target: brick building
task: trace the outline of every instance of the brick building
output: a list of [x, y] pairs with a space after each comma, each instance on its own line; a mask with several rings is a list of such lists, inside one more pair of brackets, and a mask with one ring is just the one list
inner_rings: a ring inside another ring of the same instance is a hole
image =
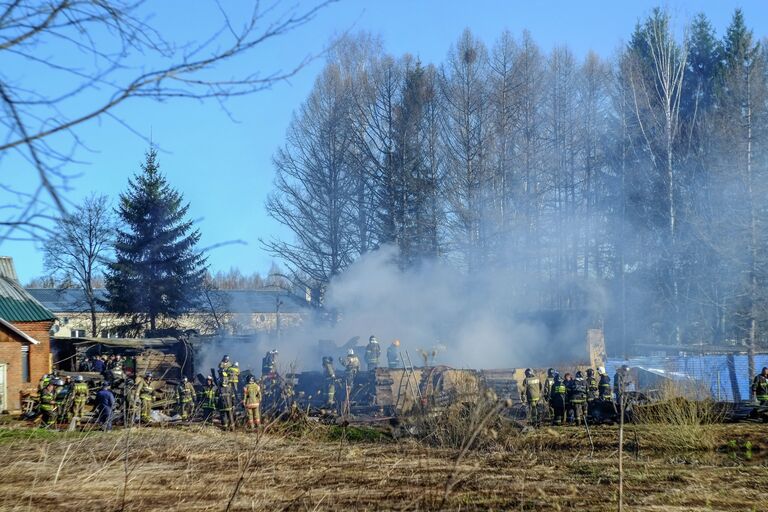
[[28, 390], [34, 390], [41, 376], [50, 370], [50, 356], [49, 334], [55, 318], [52, 312], [31, 296], [19, 283], [11, 257], [0, 257], [0, 411], [12, 411], [21, 409], [21, 392]]

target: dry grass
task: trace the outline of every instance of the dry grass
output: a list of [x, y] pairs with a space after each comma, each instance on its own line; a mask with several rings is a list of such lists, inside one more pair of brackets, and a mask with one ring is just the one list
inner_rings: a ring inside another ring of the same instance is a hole
[[711, 450], [715, 448], [717, 440], [713, 434], [713, 430], [707, 427], [722, 420], [722, 411], [717, 409], [717, 404], [711, 400], [697, 400], [691, 399], [692, 393], [686, 386], [675, 383], [668, 383], [660, 391], [659, 401], [651, 404], [635, 408], [635, 421], [640, 424], [655, 426], [654, 434], [659, 438], [653, 442], [660, 446], [666, 446], [673, 450], [684, 451]]
[[[148, 429], [74, 435], [65, 433], [37, 435], [26, 431], [0, 435], [0, 510], [95, 510], [225, 510], [231, 500], [231, 510], [563, 510], [603, 511], [613, 509], [616, 498], [615, 427], [601, 427], [593, 430], [597, 451], [594, 458], [589, 458], [589, 445], [582, 428], [545, 429], [511, 436], [506, 449], [497, 444], [478, 451], [435, 447], [410, 439], [395, 442], [382, 436], [378, 442], [330, 441], [333, 428], [312, 427], [299, 434], [268, 434], [262, 437], [243, 433], [224, 433], [214, 428], [189, 427], [173, 429]], [[768, 469], [758, 461], [752, 469], [726, 455], [708, 454], [693, 457], [670, 452], [650, 444], [651, 426], [639, 426], [640, 452], [625, 462], [625, 503], [632, 510], [750, 510], [764, 499], [762, 489], [768, 488]], [[756, 453], [765, 453], [765, 431], [762, 425], [707, 426], [720, 444], [751, 439]]]

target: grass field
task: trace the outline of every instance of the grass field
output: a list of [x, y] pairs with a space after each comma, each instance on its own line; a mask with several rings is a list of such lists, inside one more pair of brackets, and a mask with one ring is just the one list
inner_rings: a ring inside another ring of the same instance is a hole
[[[594, 511], [617, 510], [617, 427], [593, 427], [594, 456], [585, 430], [573, 427], [495, 434], [496, 442], [481, 449], [442, 448], [409, 438], [394, 441], [386, 432], [315, 426], [293, 434], [274, 432], [263, 435], [222, 432], [212, 427], [149, 428], [83, 433], [61, 433], [10, 427], [0, 430], [0, 509], [4, 510], [53, 510], [60, 511], [117, 510], [335, 510], [571, 510]], [[714, 445], [687, 453], [668, 448], [663, 430], [652, 425], [628, 426], [626, 433], [624, 492], [625, 510], [641, 511], [674, 510], [763, 510], [768, 486], [768, 427], [758, 424], [706, 426]]]

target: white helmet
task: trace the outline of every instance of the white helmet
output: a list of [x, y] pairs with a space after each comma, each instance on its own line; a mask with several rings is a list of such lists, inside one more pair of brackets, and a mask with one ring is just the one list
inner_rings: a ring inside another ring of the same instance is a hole
[[599, 367], [598, 368], [597, 370], [598, 374], [603, 375], [606, 373], [605, 367], [601, 367], [603, 366]]
[[348, 348], [348, 355], [354, 355], [354, 351], [351, 347], [349, 350]]
[[234, 362], [233, 366], [235, 367], [239, 367], [239, 362]]

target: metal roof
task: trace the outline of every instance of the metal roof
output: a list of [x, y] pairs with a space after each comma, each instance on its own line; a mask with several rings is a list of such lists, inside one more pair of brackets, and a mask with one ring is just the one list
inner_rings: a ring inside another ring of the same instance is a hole
[[[222, 310], [229, 313], [275, 313], [278, 300], [280, 301], [280, 312], [285, 313], [300, 313], [308, 311], [307, 302], [283, 290], [269, 289], [255, 289], [251, 290], [217, 290], [212, 292], [212, 301]], [[49, 309], [60, 315], [67, 313], [87, 312], [88, 308], [83, 289], [52, 289], [30, 288], [26, 291]], [[97, 298], [102, 300], [106, 298], [106, 289], [94, 289]], [[96, 312], [106, 312], [105, 308], [99, 304]], [[208, 306], [203, 306], [198, 310], [203, 312], [208, 311]], [[203, 305], [208, 301], [202, 301]]]
[[10, 322], [27, 322], [55, 320], [54, 314], [31, 295], [20, 285], [17, 279], [12, 259], [8, 257], [0, 257], [0, 317]]

